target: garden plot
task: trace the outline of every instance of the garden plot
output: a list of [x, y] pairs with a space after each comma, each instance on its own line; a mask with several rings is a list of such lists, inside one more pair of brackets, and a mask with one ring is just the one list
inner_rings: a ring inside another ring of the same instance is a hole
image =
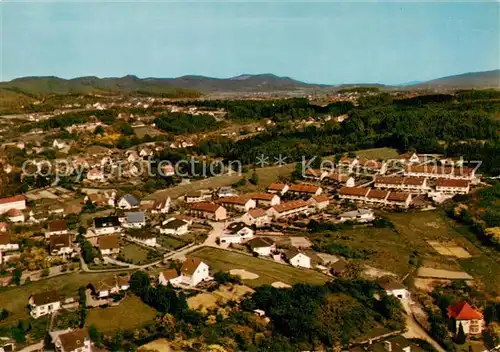
[[432, 248], [440, 254], [444, 256], [451, 256], [462, 259], [465, 258], [469, 258], [472, 256], [462, 247], [457, 245], [456, 243], [452, 242], [427, 241]]

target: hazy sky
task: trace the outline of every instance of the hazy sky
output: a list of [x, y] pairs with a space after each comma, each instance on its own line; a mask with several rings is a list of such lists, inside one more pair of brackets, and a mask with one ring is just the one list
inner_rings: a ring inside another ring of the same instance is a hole
[[288, 1], [256, 2], [198, 1], [194, 2], [140, 1], [117, 2], [103, 1], [30, 1], [0, 0], [2, 28], [1, 80], [9, 80], [21, 76], [54, 75], [66, 78], [93, 75], [101, 77], [132, 74], [142, 77], [174, 77], [189, 74], [226, 77], [247, 73], [273, 73], [309, 82], [334, 84], [354, 82], [402, 83], [410, 81], [431, 79], [452, 74], [500, 68], [499, 3], [421, 2], [355, 2], [292, 2]]

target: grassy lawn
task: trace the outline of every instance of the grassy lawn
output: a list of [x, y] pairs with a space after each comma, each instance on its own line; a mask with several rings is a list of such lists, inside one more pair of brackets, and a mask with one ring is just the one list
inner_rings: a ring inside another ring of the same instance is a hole
[[376, 160], [385, 159], [395, 158], [399, 156], [399, 154], [396, 149], [384, 147], [385, 148], [375, 148], [356, 151], [356, 153], [360, 158], [364, 158], [372, 160]]
[[187, 243], [188, 243], [189, 238], [186, 238], [186, 240], [182, 239], [183, 240], [173, 237], [175, 236], [160, 235], [157, 240], [160, 245], [165, 248], [169, 250], [174, 250], [183, 246]]
[[95, 325], [99, 331], [108, 332], [120, 329], [131, 329], [153, 320], [157, 313], [154, 309], [146, 305], [137, 296], [129, 296], [121, 304], [115, 307], [89, 309], [88, 313], [87, 322], [87, 326]]
[[127, 260], [131, 260], [133, 264], [135, 264], [143, 262], [148, 260], [148, 251], [142, 247], [136, 244], [132, 243], [127, 243], [126, 245], [121, 248], [121, 255], [123, 255]]
[[7, 287], [0, 289], [0, 307], [7, 309], [11, 313], [6, 321], [12, 321], [29, 317], [26, 307], [28, 303], [29, 296], [34, 293], [52, 290], [57, 290], [63, 297], [78, 297], [78, 287], [85, 286], [90, 282], [108, 278], [117, 273], [73, 273], [30, 283], [19, 287]]
[[256, 274], [260, 277], [252, 280], [242, 280], [248, 285], [254, 287], [279, 281], [289, 284], [301, 283], [322, 284], [328, 281], [329, 277], [313, 270], [301, 269], [295, 268], [289, 265], [278, 264], [271, 261], [257, 258], [236, 252], [232, 252], [210, 247], [203, 247], [190, 253], [190, 256], [201, 259], [207, 263], [211, 268], [212, 272], [217, 271], [228, 271], [232, 269], [243, 269]]

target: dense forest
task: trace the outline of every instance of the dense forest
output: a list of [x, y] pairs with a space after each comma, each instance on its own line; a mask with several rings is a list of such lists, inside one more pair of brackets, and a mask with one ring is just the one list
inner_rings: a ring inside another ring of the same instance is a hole
[[[315, 155], [328, 155], [374, 147], [392, 147], [402, 151], [413, 149], [423, 153], [442, 153], [448, 156], [463, 156], [465, 160], [481, 160], [483, 164], [479, 172], [497, 174], [500, 170], [500, 139], [498, 133], [500, 126], [500, 101], [488, 100], [494, 93], [487, 91], [483, 94], [479, 93], [461, 92], [457, 96], [445, 95], [434, 95], [407, 99], [393, 100], [391, 96], [385, 93], [361, 98], [357, 107], [349, 103], [337, 103], [322, 107], [314, 107], [304, 99], [293, 99], [279, 102], [275, 101], [238, 101], [226, 102], [214, 101], [197, 103], [214, 107], [224, 107], [228, 109], [230, 118], [237, 119], [255, 119], [268, 118], [276, 122], [276, 126], [265, 133], [233, 143], [222, 137], [202, 141], [198, 148], [197, 152], [234, 160], [238, 159], [245, 163], [253, 163], [258, 155], [264, 154], [272, 158], [281, 154], [287, 156], [289, 160], [300, 160], [302, 156], [309, 158]], [[336, 116], [345, 113], [350, 116], [341, 123], [326, 121], [319, 127], [294, 128], [296, 120], [309, 116], [318, 116], [329, 114]]]

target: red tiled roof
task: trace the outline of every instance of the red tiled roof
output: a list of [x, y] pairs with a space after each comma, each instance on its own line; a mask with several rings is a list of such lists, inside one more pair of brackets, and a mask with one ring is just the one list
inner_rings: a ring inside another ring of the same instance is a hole
[[65, 220], [53, 220], [55, 221], [51, 221], [48, 225], [48, 231], [50, 232], [63, 231], [67, 229], [67, 225]]
[[179, 276], [176, 270], [177, 269], [168, 269], [162, 272], [162, 273], [164, 277], [166, 280], [170, 280], [175, 278]]
[[342, 187], [339, 191], [339, 195], [359, 196], [366, 196], [370, 189], [369, 188], [361, 187]]
[[261, 192], [259, 193], [255, 193], [245, 194], [244, 196], [248, 198], [256, 200], [260, 200], [271, 201], [276, 195], [268, 193]]
[[7, 213], [8, 216], [12, 217], [21, 215], [23, 213], [18, 209], [10, 209]]
[[16, 195], [16, 196], [5, 198], [0, 199], [0, 204], [12, 203], [14, 202], [25, 201], [25, 197], [22, 195]]
[[218, 203], [225, 204], [231, 204], [244, 205], [249, 201], [249, 197], [244, 196], [228, 196], [230, 197], [225, 197], [219, 200], [218, 199]]
[[449, 307], [448, 308], [448, 316], [457, 320], [469, 320], [482, 319], [483, 315], [479, 312], [475, 310], [465, 301], [461, 301]]
[[268, 188], [270, 190], [280, 191], [283, 190], [286, 185], [287, 184], [279, 183], [273, 183], [269, 185]]
[[116, 235], [110, 235], [106, 236], [102, 236], [98, 238], [99, 249], [112, 249], [119, 248], [119, 237]]
[[367, 196], [366, 196], [367, 198], [378, 199], [386, 199], [389, 193], [389, 191], [373, 189], [370, 189], [370, 190]]
[[315, 177], [320, 177], [324, 171], [320, 169], [309, 169], [305, 171], [305, 175]]
[[318, 186], [307, 184], [293, 184], [289, 187], [289, 191], [293, 192], [306, 193], [316, 193], [319, 188]]
[[325, 202], [330, 200], [329, 196], [325, 194], [321, 195], [319, 195], [311, 197], [311, 199], [312, 199], [318, 203]]
[[465, 188], [469, 187], [469, 181], [465, 180], [445, 179], [438, 179], [436, 182], [436, 186], [443, 187], [458, 187]]
[[279, 213], [280, 213], [291, 210], [296, 209], [303, 207], [308, 207], [309, 205], [310, 204], [305, 201], [301, 200], [296, 200], [298, 201], [291, 201], [282, 203], [274, 206], [273, 209]]
[[325, 178], [332, 180], [338, 181], [341, 182], [345, 182], [349, 180], [350, 176], [348, 175], [336, 173], [329, 173]]
[[191, 275], [195, 272], [198, 267], [202, 262], [200, 259], [190, 258], [188, 258], [183, 264], [181, 268], [181, 273], [184, 274]]
[[422, 186], [424, 183], [426, 179], [423, 177], [408, 177], [404, 178], [404, 183], [406, 185], [411, 185]]
[[390, 193], [387, 199], [389, 201], [395, 201], [397, 202], [406, 201], [410, 195], [410, 193], [404, 192], [390, 192]]
[[266, 212], [263, 209], [259, 208], [255, 208], [248, 211], [249, 215], [254, 218], [258, 218], [261, 217], [266, 216]]
[[384, 184], [399, 185], [403, 184], [404, 180], [404, 178], [403, 177], [391, 176], [388, 176], [384, 177], [376, 177], [375, 181], [376, 185], [377, 183]]
[[199, 202], [201, 203], [196, 203], [191, 206], [191, 208], [192, 210], [208, 212], [213, 213], [221, 206], [219, 205], [214, 203], [204, 202]]

